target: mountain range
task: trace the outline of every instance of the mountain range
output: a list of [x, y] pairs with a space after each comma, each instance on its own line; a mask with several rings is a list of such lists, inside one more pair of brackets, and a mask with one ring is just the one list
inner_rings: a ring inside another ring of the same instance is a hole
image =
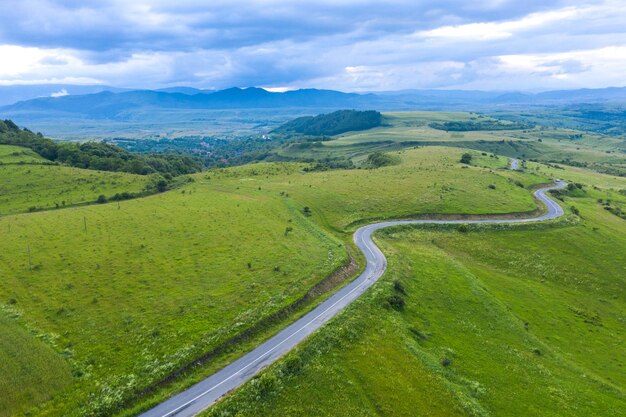
[[[364, 94], [348, 93], [330, 90], [305, 89], [282, 92], [272, 92], [259, 88], [232, 88], [218, 91], [197, 89], [189, 87], [176, 87], [159, 90], [125, 90], [99, 86], [83, 86], [74, 90], [58, 85], [53, 87], [61, 92], [53, 97], [42, 97], [21, 101], [0, 107], [0, 114], [6, 117], [18, 114], [23, 117], [39, 114], [53, 115], [59, 117], [72, 115], [93, 118], [114, 119], [121, 116], [127, 117], [128, 113], [140, 109], [256, 109], [289, 108], [336, 109], [343, 108], [389, 110], [437, 110], [455, 108], [460, 109], [517, 105], [561, 105], [585, 103], [626, 102], [626, 88], [587, 89], [552, 91], [539, 93], [470, 91], [460, 90], [413, 90]], [[5, 93], [6, 90], [0, 89], [0, 98]], [[104, 90], [93, 92], [99, 87]]]

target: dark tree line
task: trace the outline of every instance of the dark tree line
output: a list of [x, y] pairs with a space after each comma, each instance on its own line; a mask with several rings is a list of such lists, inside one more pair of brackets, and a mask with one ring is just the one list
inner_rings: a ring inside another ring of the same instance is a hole
[[533, 124], [518, 122], [504, 122], [497, 120], [488, 120], [474, 121], [470, 120], [468, 121], [456, 121], [434, 122], [430, 123], [429, 126], [434, 129], [457, 132], [468, 131], [484, 131], [507, 130], [516, 130], [529, 129], [534, 127]]

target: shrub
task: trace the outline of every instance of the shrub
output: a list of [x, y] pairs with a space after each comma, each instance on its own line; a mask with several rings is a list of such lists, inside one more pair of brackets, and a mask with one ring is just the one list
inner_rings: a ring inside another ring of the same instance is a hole
[[466, 164], [470, 164], [472, 159], [472, 155], [468, 153], [464, 153], [461, 158], [460, 161], [462, 163]]
[[107, 202], [107, 198], [103, 195], [99, 195], [96, 201], [96, 203], [101, 204], [103, 204]]
[[378, 168], [386, 166], [396, 165], [400, 163], [400, 158], [397, 156], [393, 156], [383, 152], [374, 152], [368, 156], [365, 162], [364, 166], [371, 168]]
[[406, 294], [406, 290], [404, 286], [401, 282], [396, 280], [396, 281], [393, 282], [393, 287], [395, 291], [399, 293], [404, 295]]
[[404, 309], [405, 305], [405, 299], [400, 296], [396, 294], [394, 294], [387, 298], [387, 304], [393, 309], [397, 311], [400, 311]]

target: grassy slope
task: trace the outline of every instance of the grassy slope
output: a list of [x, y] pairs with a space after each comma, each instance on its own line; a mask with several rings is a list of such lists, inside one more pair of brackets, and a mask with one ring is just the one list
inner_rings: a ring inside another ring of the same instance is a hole
[[[341, 244], [310, 224], [283, 198], [268, 192], [240, 193], [235, 190], [216, 191], [198, 183], [184, 189], [141, 199], [112, 204], [76, 208], [0, 218], [3, 237], [0, 244], [0, 300], [5, 303], [14, 298], [25, 323], [45, 333], [61, 335], [57, 343], [70, 359], [75, 372], [82, 375], [65, 397], [50, 405], [51, 415], [67, 414], [101, 383], [105, 387], [92, 403], [105, 402], [121, 390], [119, 385], [142, 385], [172, 369], [296, 298], [344, 261], [346, 256]], [[32, 254], [33, 272], [28, 269], [28, 244]], [[288, 225], [294, 230], [287, 236], [283, 233]]]
[[[461, 233], [455, 231], [415, 230], [383, 232], [379, 240], [390, 261], [389, 273], [370, 292], [286, 359], [209, 412], [211, 416], [249, 415], [410, 416], [432, 415], [617, 416], [626, 414], [626, 376], [625, 283], [624, 278], [626, 223], [600, 207], [596, 199], [609, 197], [623, 204], [626, 199], [618, 193], [588, 189], [578, 198], [567, 198], [565, 204], [580, 207], [582, 222], [550, 228], [540, 226]], [[404, 285], [406, 306], [401, 313], [386, 307], [386, 300], [394, 291], [392, 282], [398, 280]], [[443, 366], [443, 358], [451, 360], [449, 366]]]
[[33, 151], [29, 149], [16, 146], [0, 145], [0, 164], [30, 163], [41, 163], [50, 162], [45, 159]]
[[[501, 213], [529, 211], [536, 207], [528, 193], [511, 183], [498, 172], [476, 167], [463, 168], [459, 161], [463, 150], [452, 148], [428, 147], [399, 151], [402, 164], [371, 170], [332, 171], [297, 174], [298, 165], [291, 165], [291, 172], [266, 178], [262, 175], [265, 164], [237, 168], [213, 176], [223, 184], [251, 191], [259, 187], [277, 192], [285, 192], [303, 204], [310, 206], [319, 222], [341, 232], [355, 222], [379, 218], [393, 218], [422, 213]], [[488, 184], [496, 184], [497, 190], [488, 189]], [[234, 173], [240, 177], [227, 178]], [[249, 174], [257, 171], [255, 177]]]
[[29, 404], [40, 403], [49, 400], [52, 396], [71, 382], [70, 366], [47, 344], [35, 338], [11, 318], [7, 312], [0, 311], [0, 376], [0, 416], [10, 416], [26, 410]]
[[0, 184], [0, 215], [4, 215], [25, 212], [32, 208], [39, 210], [72, 205], [95, 201], [100, 194], [108, 197], [121, 192], [139, 192], [143, 190], [149, 181], [149, 177], [130, 174], [86, 170], [61, 166], [40, 164], [46, 161], [27, 149], [13, 146], [0, 145], [0, 162], [5, 161], [4, 165], [0, 163], [0, 176], [3, 180]]
[[[0, 274], [9, 278], [0, 282], [0, 302], [17, 301], [15, 307], [24, 313], [21, 321], [46, 335], [57, 334], [57, 350], [64, 351], [76, 377], [71, 386], [37, 414], [49, 415], [70, 414], [92, 393], [90, 404], [115, 403], [117, 396], [128, 393], [119, 387], [126, 385], [132, 390], [149, 383], [299, 296], [346, 259], [340, 241], [328, 236], [301, 214], [302, 206], [309, 205], [315, 213], [313, 218], [337, 230], [358, 219], [429, 211], [508, 212], [534, 208], [527, 192], [483, 168], [463, 168], [457, 162], [462, 150], [431, 148], [403, 152], [403, 165], [371, 171], [362, 170], [302, 173], [300, 164], [261, 164], [196, 175], [196, 182], [180, 190], [120, 203], [74, 208], [0, 218], [0, 230], [7, 231], [0, 245]], [[33, 272], [28, 270], [28, 245], [31, 249]], [[498, 182], [498, 194], [486, 186], [491, 182]], [[294, 229], [287, 237], [284, 232], [288, 225]]]
[[579, 138], [580, 131], [539, 127], [523, 130], [448, 132], [429, 127], [430, 121], [453, 121], [482, 120], [477, 114], [454, 112], [406, 112], [385, 114], [385, 126], [361, 132], [353, 132], [336, 136], [334, 140], [311, 146], [292, 145], [280, 150], [277, 154], [288, 157], [323, 158], [340, 156], [359, 159], [374, 151], [399, 149], [420, 142], [426, 145], [434, 145], [471, 148], [479, 151], [526, 159], [535, 159], [545, 161], [559, 161], [567, 159], [588, 163], [595, 169], [602, 171], [608, 169], [617, 172], [625, 172], [624, 141], [613, 137], [589, 133], [585, 133]]

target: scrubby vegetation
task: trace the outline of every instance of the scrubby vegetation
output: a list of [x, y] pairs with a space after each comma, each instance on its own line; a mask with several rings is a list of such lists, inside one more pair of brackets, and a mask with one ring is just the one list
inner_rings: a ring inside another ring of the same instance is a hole
[[436, 122], [428, 124], [431, 128], [440, 130], [456, 132], [473, 131], [483, 131], [506, 130], [517, 130], [530, 129], [534, 127], [534, 125], [529, 123], [515, 122], [502, 121], [494, 119], [487, 119], [483, 120], [452, 121]]
[[368, 156], [364, 163], [364, 167], [373, 168], [378, 168], [386, 166], [396, 165], [400, 163], [400, 157], [397, 155], [392, 155], [388, 153], [376, 152], [369, 155]]

